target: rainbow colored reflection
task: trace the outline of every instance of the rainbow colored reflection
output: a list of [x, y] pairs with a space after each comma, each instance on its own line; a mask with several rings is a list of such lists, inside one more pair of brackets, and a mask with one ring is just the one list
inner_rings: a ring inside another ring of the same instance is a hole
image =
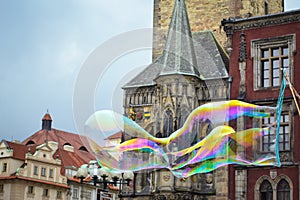
[[[244, 130], [236, 131], [229, 125], [232, 121], [236, 123], [238, 118], [245, 117], [253, 124], [259, 124], [260, 119], [268, 116], [277, 110], [272, 107], [260, 106], [235, 100], [223, 101], [204, 104], [191, 112], [182, 127], [167, 137], [159, 138], [152, 135], [139, 126], [138, 124], [125, 116], [108, 110], [99, 111], [93, 114], [86, 122], [86, 133], [90, 139], [90, 144], [95, 152], [100, 165], [115, 172], [119, 172], [149, 170], [153, 170], [165, 168], [169, 169], [176, 177], [185, 178], [197, 173], [205, 173], [216, 169], [222, 166], [230, 164], [236, 164], [248, 166], [254, 165], [258, 166], [275, 165], [279, 163], [276, 156], [275, 148], [271, 148], [272, 152], [260, 155], [253, 153], [253, 150], [259, 148], [262, 137], [273, 131], [272, 127], [261, 128], [252, 126]], [[206, 136], [201, 139], [200, 133], [207, 132]], [[125, 141], [120, 144], [118, 140], [122, 136]], [[255, 118], [257, 123], [253, 122]]]

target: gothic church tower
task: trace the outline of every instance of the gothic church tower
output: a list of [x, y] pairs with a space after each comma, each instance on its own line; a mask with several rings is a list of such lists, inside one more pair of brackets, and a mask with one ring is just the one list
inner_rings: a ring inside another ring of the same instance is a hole
[[[174, 0], [172, 16], [168, 26], [168, 31], [162, 52], [157, 58], [139, 74], [131, 80], [123, 87], [124, 91], [124, 110], [125, 114], [135, 121], [149, 133], [158, 137], [167, 137], [182, 126], [190, 113], [199, 106], [207, 102], [225, 100], [229, 99], [228, 62], [228, 57], [217, 41], [212, 31], [192, 32], [188, 15], [188, 8], [186, 7], [185, 0]], [[136, 184], [135, 193], [143, 199], [200, 199], [204, 198], [209, 199], [223, 200], [227, 199], [228, 194], [227, 167], [223, 167], [210, 173], [194, 175], [184, 180], [174, 177], [170, 171], [166, 170], [162, 170], [137, 173], [135, 178]], [[174, 148], [181, 150], [190, 146], [204, 138], [214, 126], [208, 121], [204, 121], [194, 126], [191, 134], [187, 134], [184, 139], [175, 144]], [[141, 153], [139, 159], [152, 159]], [[123, 139], [126, 140], [130, 138], [126, 133], [126, 128]], [[180, 162], [178, 159], [173, 162]]]
[[[225, 34], [221, 30], [220, 26], [222, 19], [230, 17], [242, 17], [257, 16], [272, 13], [281, 12], [283, 7], [283, 0], [185, 0], [154, 0], [154, 19], [153, 62], [140, 73], [123, 86], [124, 92], [124, 114], [130, 117], [148, 132], [157, 137], [166, 137], [181, 127], [192, 110], [207, 102], [225, 100], [229, 99], [230, 78], [228, 74], [228, 56], [221, 46], [225, 47]], [[134, 193], [138, 196], [134, 199], [193, 199], [224, 200], [228, 199], [228, 167], [224, 166], [209, 173], [193, 175], [184, 181], [173, 176], [169, 170], [147, 171], [136, 173]], [[208, 120], [194, 127], [193, 132], [197, 134], [192, 138], [185, 138], [186, 144], [176, 143], [178, 150], [191, 146], [193, 142], [199, 141], [209, 133], [213, 126]], [[145, 155], [141, 154], [138, 159], [152, 159]], [[130, 139], [125, 130], [123, 139]], [[217, 42], [217, 38], [221, 43]]]

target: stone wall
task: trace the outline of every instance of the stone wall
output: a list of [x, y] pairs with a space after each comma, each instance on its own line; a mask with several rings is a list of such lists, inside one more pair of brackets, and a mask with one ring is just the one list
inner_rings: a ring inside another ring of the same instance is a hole
[[[212, 30], [219, 41], [224, 48], [225, 45], [226, 37], [225, 33], [221, 29], [220, 25], [222, 20], [231, 17], [241, 17], [245, 18], [251, 16], [259, 16], [264, 15], [266, 10], [267, 10], [269, 14], [274, 13], [282, 12], [283, 9], [282, 0], [269, 0], [267, 5], [264, 0], [200, 0], [186, 0], [187, 11], [188, 13], [191, 29], [192, 32], [198, 32], [204, 30]], [[165, 41], [167, 32], [172, 14], [174, 4], [175, 0], [154, 0], [154, 12], [153, 27], [155, 28], [154, 32], [153, 41], [153, 61], [159, 55], [160, 55], [164, 46]], [[264, 8], [267, 6], [267, 9]]]

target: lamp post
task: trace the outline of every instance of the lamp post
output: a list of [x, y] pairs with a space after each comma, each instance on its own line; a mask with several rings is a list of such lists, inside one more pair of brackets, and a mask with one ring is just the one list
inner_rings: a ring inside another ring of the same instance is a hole
[[97, 165], [97, 162], [89, 162], [89, 168], [87, 164], [81, 166], [77, 171], [76, 177], [80, 178], [80, 183], [83, 183], [83, 181], [88, 175], [89, 173], [90, 177], [91, 175], [93, 186], [102, 185], [101, 190], [105, 192], [107, 192], [108, 185], [112, 185], [116, 186], [119, 185], [119, 189], [121, 193], [121, 191], [122, 187], [120, 186], [125, 185], [129, 186], [131, 181], [132, 181], [134, 176], [133, 172], [116, 173], [107, 171], [103, 168], [99, 168]]

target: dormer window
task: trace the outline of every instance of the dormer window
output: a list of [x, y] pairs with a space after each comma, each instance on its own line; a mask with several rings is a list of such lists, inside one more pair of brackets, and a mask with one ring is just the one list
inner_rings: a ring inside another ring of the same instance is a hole
[[88, 152], [89, 151], [85, 148], [87, 147], [82, 146], [78, 149], [82, 151]]
[[31, 140], [27, 142], [26, 145], [26, 146], [35, 145], [35, 142], [34, 142]]

